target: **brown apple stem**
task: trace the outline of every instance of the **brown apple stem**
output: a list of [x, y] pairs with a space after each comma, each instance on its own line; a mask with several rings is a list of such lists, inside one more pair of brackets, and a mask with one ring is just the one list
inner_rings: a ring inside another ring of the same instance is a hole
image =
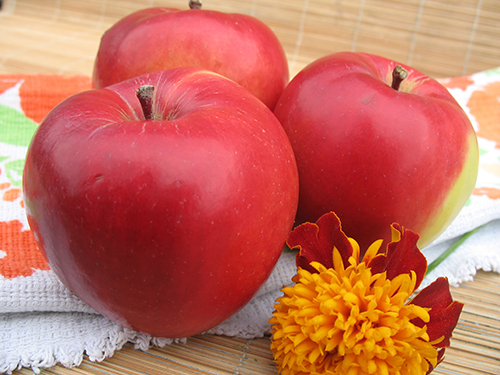
[[143, 85], [136, 91], [136, 95], [141, 105], [145, 119], [148, 120], [153, 120], [154, 116], [152, 106], [152, 100], [154, 92], [154, 86], [150, 85]]
[[395, 90], [398, 91], [403, 80], [407, 78], [408, 76], [408, 71], [405, 69], [400, 65], [396, 65], [392, 73], [392, 83], [391, 87]]
[[200, 0], [190, 0], [189, 3], [190, 10], [191, 9], [201, 9], [202, 7], [202, 1]]

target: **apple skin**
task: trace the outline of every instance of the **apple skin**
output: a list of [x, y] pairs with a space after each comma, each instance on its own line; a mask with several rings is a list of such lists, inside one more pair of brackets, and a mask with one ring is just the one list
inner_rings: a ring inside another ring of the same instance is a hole
[[[298, 173], [292, 149], [284, 131], [272, 112], [246, 89], [215, 73], [194, 68], [178, 68], [144, 75], [105, 88], [86, 91], [68, 98], [52, 110], [38, 127], [28, 150], [23, 178], [25, 203], [30, 226], [39, 245], [52, 269], [64, 284], [85, 302], [102, 314], [125, 327], [159, 337], [185, 337], [205, 331], [220, 323], [245, 305], [269, 276], [281, 253], [286, 239], [292, 227], [298, 201]], [[154, 121], [145, 119], [135, 91], [146, 83], [156, 88], [153, 99]]]
[[311, 63], [295, 76], [284, 91], [274, 111], [286, 131], [294, 150], [299, 170], [300, 192], [296, 224], [309, 221], [314, 222], [324, 213], [333, 211], [340, 217], [345, 233], [359, 242], [363, 253], [373, 241], [380, 239], [391, 241], [390, 225], [395, 222], [420, 234], [419, 247], [424, 248], [446, 229], [470, 197], [477, 178], [479, 158], [476, 134], [467, 116], [445, 87], [432, 79], [404, 64], [399, 64], [410, 73], [398, 90], [392, 89], [392, 71], [398, 63], [382, 57], [364, 53], [342, 52], [326, 56]]
[[102, 37], [95, 62], [93, 74], [93, 86], [98, 89], [145, 73], [177, 67], [190, 66], [211, 70], [231, 79], [245, 87], [260, 99], [272, 110], [289, 79], [289, 70], [286, 55], [281, 44], [271, 29], [261, 21], [251, 16], [240, 14], [233, 14], [201, 9], [180, 10], [168, 8], [156, 7], [135, 12], [117, 22]]

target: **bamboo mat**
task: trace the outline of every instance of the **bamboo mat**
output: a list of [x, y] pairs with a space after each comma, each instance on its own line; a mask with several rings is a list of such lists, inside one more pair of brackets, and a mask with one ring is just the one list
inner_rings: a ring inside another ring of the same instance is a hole
[[[220, 336], [200, 335], [188, 339], [185, 344], [174, 344], [161, 348], [152, 348], [146, 352], [135, 350], [131, 344], [126, 345], [112, 357], [100, 363], [91, 362], [86, 358], [78, 368], [69, 369], [59, 366], [41, 372], [42, 375], [50, 374], [71, 375], [96, 374], [94, 375], [127, 374], [131, 375], [148, 374], [190, 375], [195, 374], [204, 375], [277, 374], [269, 347], [270, 343], [268, 338], [245, 340]], [[444, 361], [432, 373], [438, 375], [475, 375], [500, 374], [500, 274], [479, 271], [473, 282], [468, 282], [451, 289], [454, 299], [463, 302], [465, 306], [451, 342], [451, 347], [447, 350]], [[32, 370], [24, 369], [13, 373], [18, 375], [25, 374], [32, 374]]]
[[[290, 64], [291, 77], [314, 59], [336, 51], [355, 50], [376, 53], [408, 64], [434, 77], [458, 76], [500, 66], [500, 0], [494, 0], [345, 0], [252, 0], [244, 1], [204, 0], [204, 8], [230, 12], [247, 13], [259, 18], [270, 26], [284, 45]], [[0, 73], [91, 74], [94, 59], [102, 33], [119, 19], [133, 11], [150, 6], [165, 6], [187, 9], [187, 0], [141, 1], [126, 0], [88, 1], [68, 0], [4, 0], [0, 13]], [[43, 371], [42, 374], [276, 374], [268, 338], [245, 340], [215, 336], [198, 336], [188, 339], [186, 344], [175, 344], [162, 348], [153, 348], [146, 352], [135, 350], [130, 343], [112, 357], [99, 364], [85, 360], [79, 368], [67, 369], [59, 366]], [[432, 374], [500, 374], [500, 274], [479, 271], [474, 281], [451, 289], [455, 299], [465, 303], [465, 308], [444, 361]], [[15, 374], [31, 374], [32, 370], [22, 369]]]
[[[405, 63], [436, 78], [469, 74], [495, 67], [500, 66], [500, 1], [496, 0], [274, 0], [204, 0], [204, 8], [230, 12], [246, 13], [261, 19], [273, 29], [284, 46], [289, 61], [292, 76], [310, 62], [327, 54], [340, 51], [355, 50], [378, 54]], [[85, 0], [3, 0], [3, 8], [0, 12], [0, 73], [42, 73], [91, 74], [94, 60], [102, 33], [120, 18], [136, 10], [151, 6], [164, 6], [187, 9], [188, 0]]]

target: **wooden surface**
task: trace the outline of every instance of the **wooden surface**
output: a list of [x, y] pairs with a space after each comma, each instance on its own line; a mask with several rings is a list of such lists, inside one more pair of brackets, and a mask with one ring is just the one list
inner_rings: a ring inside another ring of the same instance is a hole
[[[435, 77], [444, 77], [462, 75], [500, 66], [500, 0], [413, 1], [369, 0], [282, 0], [214, 1], [204, 0], [204, 8], [230, 12], [246, 13], [258, 17], [272, 28], [285, 47], [289, 61], [292, 76], [308, 63], [329, 53], [346, 50], [359, 50], [379, 54], [408, 64]], [[112, 0], [105, 1], [49, 0], [4, 0], [0, 16], [0, 73], [91, 74], [94, 59], [102, 33], [120, 18], [135, 10], [151, 6], [165, 6], [187, 9], [187, 0], [144, 1]], [[146, 352], [135, 350], [130, 343], [110, 358], [99, 364], [85, 360], [79, 368], [67, 369], [59, 366], [43, 371], [42, 374], [276, 374], [267, 338], [250, 340], [213, 336], [197, 336], [189, 339], [186, 344], [176, 344], [162, 348], [153, 348]], [[451, 290], [456, 299], [466, 304], [444, 363], [435, 370], [433, 374], [500, 374], [500, 274], [480, 271], [474, 280]], [[31, 374], [32, 370], [22, 369], [15, 374]]]

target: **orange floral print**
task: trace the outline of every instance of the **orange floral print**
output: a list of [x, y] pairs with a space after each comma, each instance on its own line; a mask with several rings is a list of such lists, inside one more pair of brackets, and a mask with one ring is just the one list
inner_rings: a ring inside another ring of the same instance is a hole
[[[86, 76], [42, 75], [32, 75], [17, 74], [0, 76], [0, 94], [10, 89], [18, 87], [21, 108], [25, 116], [36, 123], [40, 123], [47, 113], [63, 100], [74, 94], [91, 88], [91, 78]], [[32, 275], [35, 270], [46, 270], [50, 269], [41, 252], [38, 248], [31, 231], [23, 229], [23, 224], [18, 220], [0, 222], [0, 276], [7, 278], [13, 278]], [[18, 203], [24, 208], [21, 189], [12, 182], [0, 182], [0, 199], [9, 202]], [[19, 163], [10, 167], [15, 170], [19, 174]]]
[[474, 82], [470, 76], [465, 76], [461, 77], [455, 77], [453, 78], [440, 80], [441, 83], [449, 89], [454, 89], [456, 88], [464, 90], [470, 85], [475, 83]]
[[473, 192], [473, 195], [480, 196], [487, 196], [491, 199], [500, 199], [500, 189], [485, 187], [478, 187], [480, 188], [475, 188]]
[[[443, 85], [449, 89], [458, 89], [465, 90], [470, 89], [472, 92], [467, 102], [465, 105], [477, 122], [477, 127], [476, 132], [478, 136], [495, 142], [495, 148], [500, 150], [500, 80], [496, 79], [485, 85], [475, 83], [474, 76], [465, 76], [463, 77], [457, 77], [440, 80]], [[500, 189], [493, 187], [476, 187], [472, 194], [476, 196], [486, 196], [491, 199], [500, 199]], [[500, 170], [498, 164], [481, 164], [481, 169], [500, 177]]]
[[472, 93], [467, 105], [471, 113], [476, 119], [479, 125], [479, 129], [477, 129], [477, 133], [480, 137], [495, 141], [497, 148], [500, 148], [500, 81], [496, 81], [484, 86], [483, 90], [477, 90]]
[[[9, 182], [3, 182], [5, 183], [0, 183], [0, 193], [2, 200], [10, 202], [14, 202], [20, 198], [22, 197], [22, 193], [21, 189], [15, 187]], [[24, 208], [24, 205], [21, 199], [20, 203]]]
[[[467, 105], [471, 113], [475, 118], [478, 124], [477, 135], [495, 142], [495, 148], [500, 150], [500, 81], [495, 81], [486, 85], [480, 90], [474, 91], [471, 95]], [[492, 199], [500, 199], [500, 189], [492, 187], [478, 187], [473, 191], [473, 195], [486, 196]], [[482, 163], [481, 168], [499, 177], [500, 177], [500, 169], [498, 164], [486, 165]]]
[[21, 276], [29, 276], [33, 274], [35, 270], [48, 270], [50, 269], [43, 255], [39, 249], [34, 239], [31, 231], [27, 230], [23, 230], [23, 226], [21, 222], [17, 220], [0, 222], [0, 250], [5, 254], [0, 260], [0, 274], [6, 278], [15, 278]]
[[15, 188], [5, 191], [2, 197], [3, 200], [6, 201], [12, 202], [16, 200], [21, 197], [21, 189]]
[[[18, 75], [10, 75], [4, 78], [0, 78], [0, 93], [15, 86], [21, 81], [23, 82], [20, 87], [21, 107], [27, 117], [38, 123], [44, 118], [46, 114], [64, 99], [74, 94], [91, 88], [91, 78], [87, 76], [47, 75], [28, 75], [20, 74]], [[50, 91], [50, 96], [42, 93]], [[43, 100], [39, 99], [43, 96]]]

